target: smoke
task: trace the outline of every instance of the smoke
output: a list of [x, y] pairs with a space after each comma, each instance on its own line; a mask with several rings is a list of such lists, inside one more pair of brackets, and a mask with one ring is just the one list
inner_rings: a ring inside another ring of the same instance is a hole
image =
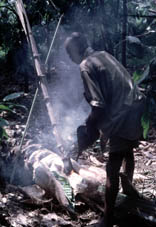
[[76, 137], [76, 130], [79, 125], [84, 124], [85, 120], [88, 115], [89, 110], [89, 106], [86, 102], [83, 95], [84, 90], [82, 81], [79, 70], [79, 66], [72, 62], [69, 58], [64, 47], [64, 42], [67, 35], [65, 33], [63, 29], [60, 29], [58, 36], [61, 37], [61, 41], [56, 53], [55, 49], [55, 55], [53, 55], [53, 63], [52, 68], [55, 64], [56, 74], [56, 80], [51, 84], [50, 91], [50, 95], [52, 104], [54, 111], [55, 117], [58, 123], [59, 132], [66, 146], [71, 146], [71, 144], [76, 142], [77, 138]]
[[[50, 68], [49, 72], [50, 76], [49, 91], [54, 114], [57, 124], [57, 128], [61, 137], [63, 141], [63, 145], [66, 146], [66, 150], [70, 150], [72, 144], [77, 143], [76, 131], [78, 126], [84, 124], [90, 110], [90, 108], [88, 104], [85, 100], [83, 95], [84, 91], [83, 85], [79, 70], [79, 66], [72, 62], [67, 54], [64, 46], [64, 42], [66, 38], [71, 32], [75, 31], [79, 31], [83, 32], [89, 23], [90, 17], [86, 18], [86, 14], [82, 15], [82, 11], [80, 14], [80, 9], [76, 9], [73, 21], [70, 19], [70, 25], [68, 26], [65, 24], [60, 26], [58, 31], [56, 37], [49, 61], [50, 63]], [[36, 41], [38, 36], [38, 43], [37, 43], [39, 47], [42, 61], [45, 62], [46, 56], [48, 52], [47, 46], [50, 46], [50, 42], [52, 39], [56, 26], [54, 23], [49, 25], [50, 30], [49, 34], [47, 30], [43, 25], [41, 28], [37, 26], [33, 27], [33, 31], [36, 37], [35, 36]], [[45, 129], [42, 135], [42, 139], [44, 144], [49, 143], [49, 141], [55, 139], [47, 132], [46, 134]], [[90, 44], [93, 39], [93, 33], [91, 37], [91, 29], [87, 35], [90, 39]], [[83, 26], [78, 25], [80, 24], [75, 21], [80, 21], [84, 23], [79, 23]], [[39, 124], [46, 124], [46, 118], [44, 122]], [[72, 17], [73, 14], [71, 13], [70, 17]]]
[[[57, 123], [57, 129], [61, 138], [66, 151], [70, 151], [73, 144], [77, 142], [76, 130], [79, 125], [84, 124], [90, 110], [90, 108], [83, 95], [84, 91], [83, 83], [80, 75], [79, 66], [72, 62], [67, 53], [65, 49], [64, 44], [65, 40], [68, 35], [63, 26], [60, 26], [56, 36], [55, 42], [50, 55], [49, 61], [49, 69], [46, 70], [49, 72], [49, 79], [48, 88], [49, 94], [51, 101], [54, 116]], [[35, 118], [35, 123], [34, 128], [40, 128], [41, 130], [40, 134], [35, 135], [35, 139], [40, 143], [56, 152], [56, 143], [55, 138], [51, 132], [50, 122], [47, 119], [47, 110], [43, 108], [42, 111], [38, 112], [37, 121]], [[39, 37], [43, 39], [43, 41], [38, 43], [39, 51], [41, 54], [42, 63], [43, 61], [44, 63], [48, 52], [46, 39], [52, 41], [53, 34], [49, 34], [45, 33], [47, 36], [43, 38], [44, 31], [43, 27], [41, 28], [37, 26], [32, 29], [35, 35], [40, 35]], [[55, 30], [53, 26], [53, 33]]]
[[[99, 25], [101, 21], [101, 17], [103, 14], [99, 15], [99, 12], [104, 13], [96, 9], [97, 10], [92, 10], [89, 14], [88, 8], [78, 7], [73, 7], [65, 18], [64, 25], [60, 26], [54, 43], [54, 47], [50, 56], [51, 68], [52, 74], [51, 72], [52, 81], [50, 89], [50, 95], [52, 104], [60, 135], [62, 137], [64, 145], [70, 150], [71, 144], [77, 142], [76, 130], [79, 125], [84, 124], [90, 110], [89, 106], [85, 100], [83, 95], [84, 91], [83, 85], [79, 70], [79, 66], [72, 62], [69, 58], [64, 47], [64, 42], [66, 38], [70, 33], [75, 31], [85, 33], [89, 42], [94, 48], [94, 44], [99, 37], [97, 34], [102, 34]], [[46, 39], [52, 40], [52, 35]], [[94, 12], [94, 18], [92, 13]], [[53, 32], [55, 29], [53, 26]], [[44, 52], [44, 56], [46, 55]]]

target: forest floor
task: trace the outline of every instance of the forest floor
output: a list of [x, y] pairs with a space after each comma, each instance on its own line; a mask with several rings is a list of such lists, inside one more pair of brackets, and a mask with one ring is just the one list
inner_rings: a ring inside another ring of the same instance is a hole
[[[38, 205], [32, 203], [25, 199], [25, 195], [18, 190], [18, 185], [11, 185], [7, 180], [3, 186], [1, 183], [0, 192], [0, 227], [23, 227], [21, 226], [31, 227], [74, 226], [80, 227], [87, 226], [94, 226], [98, 221], [101, 214], [99, 211], [95, 210], [88, 205], [82, 202], [76, 202], [76, 209], [77, 217], [71, 217], [68, 212], [62, 209], [57, 202], [53, 200], [53, 203]], [[135, 173], [137, 177], [134, 180], [134, 184], [137, 190], [146, 197], [156, 202], [156, 175], [155, 171], [156, 167], [156, 131], [151, 129], [147, 141], [140, 141], [140, 144], [138, 148], [134, 150], [135, 158]], [[7, 119], [10, 123], [6, 130], [9, 136], [8, 140], [3, 142], [0, 146], [1, 150], [0, 156], [3, 157], [15, 153], [15, 147], [20, 144], [22, 134], [24, 130], [28, 113], [20, 109], [15, 115], [9, 115], [5, 112], [0, 116]], [[87, 164], [105, 168], [108, 156], [108, 151], [102, 153], [97, 145], [82, 154], [79, 161]], [[39, 140], [42, 144], [43, 138], [42, 132], [47, 128], [40, 124], [40, 128], [38, 128], [38, 122], [43, 120], [41, 119], [36, 120], [36, 113], [42, 109], [42, 106], [39, 101], [34, 114], [33, 115], [30, 123], [30, 127], [26, 136], [24, 143], [35, 143]], [[19, 91], [19, 86], [10, 82], [9, 84], [4, 80], [0, 82], [5, 88], [1, 93], [1, 98], [10, 93]], [[25, 94], [23, 98], [19, 98], [18, 102], [30, 108], [34, 91], [32, 88], [32, 92]], [[107, 148], [109, 151], [109, 144], [107, 144]]]

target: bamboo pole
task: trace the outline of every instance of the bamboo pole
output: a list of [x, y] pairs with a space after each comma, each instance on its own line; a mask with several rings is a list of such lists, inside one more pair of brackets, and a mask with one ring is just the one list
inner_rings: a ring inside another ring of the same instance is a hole
[[16, 8], [22, 25], [25, 33], [29, 42], [32, 52], [34, 60], [34, 63], [37, 75], [40, 79], [40, 85], [43, 95], [47, 109], [49, 118], [52, 126], [53, 128], [53, 132], [55, 136], [56, 140], [57, 146], [59, 150], [64, 156], [64, 149], [62, 145], [62, 140], [57, 129], [57, 124], [53, 113], [53, 109], [51, 104], [48, 92], [48, 84], [45, 73], [44, 72], [43, 66], [41, 63], [40, 57], [38, 52], [35, 40], [32, 34], [32, 32], [28, 18], [22, 0], [17, 0], [16, 3]]
[[[42, 78], [40, 78], [40, 83], [41, 89], [43, 93], [44, 98], [46, 102], [46, 105], [48, 112], [49, 117], [53, 128], [53, 132], [55, 136], [56, 140], [57, 146], [62, 155], [64, 156], [64, 149], [62, 145], [62, 141], [57, 130], [56, 123], [53, 113], [52, 105], [51, 105], [48, 93], [48, 89], [47, 82], [46, 78], [43, 72], [43, 68], [41, 68], [41, 63], [36, 45], [35, 41], [32, 35], [32, 33], [29, 22], [27, 17], [26, 12], [24, 8], [22, 0], [17, 0], [16, 5], [17, 12], [19, 16], [21, 23], [27, 38], [29, 44], [30, 44], [32, 52], [34, 58], [35, 68], [38, 76]], [[21, 141], [19, 149], [18, 149], [13, 170], [10, 179], [10, 183], [12, 183], [14, 178], [15, 170], [17, 165], [19, 154], [20, 156], [21, 149], [28, 125], [29, 121], [32, 111], [34, 105], [34, 102], [33, 104], [31, 108], [27, 122], [25, 131]], [[45, 64], [47, 63], [50, 52], [52, 48], [57, 31], [62, 19], [63, 15], [62, 15], [59, 20], [50, 48], [48, 53], [48, 57], [46, 59]], [[33, 102], [35, 101], [38, 93], [38, 88], [37, 88]]]

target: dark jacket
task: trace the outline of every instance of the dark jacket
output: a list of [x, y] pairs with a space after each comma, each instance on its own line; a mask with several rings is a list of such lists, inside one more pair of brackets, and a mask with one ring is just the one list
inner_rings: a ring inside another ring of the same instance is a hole
[[134, 84], [131, 77], [125, 68], [111, 55], [104, 51], [98, 52], [93, 52], [91, 49], [86, 51], [86, 58], [81, 62], [80, 67], [81, 74], [84, 84], [85, 96], [89, 104], [93, 107], [100, 107], [103, 111], [103, 115], [98, 121], [97, 125], [98, 129], [102, 131], [106, 137], [110, 137], [115, 135], [131, 140], [136, 140], [141, 136], [142, 132], [141, 121], [141, 117], [144, 111], [145, 103], [145, 97]]

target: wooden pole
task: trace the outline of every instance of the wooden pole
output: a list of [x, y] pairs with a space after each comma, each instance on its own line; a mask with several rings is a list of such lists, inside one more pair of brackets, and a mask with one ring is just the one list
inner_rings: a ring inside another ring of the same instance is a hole
[[62, 140], [57, 129], [57, 124], [53, 113], [53, 109], [51, 104], [48, 92], [48, 84], [45, 73], [43, 72], [45, 71], [42, 64], [41, 63], [40, 56], [38, 52], [35, 40], [32, 34], [32, 32], [28, 18], [22, 0], [17, 0], [16, 3], [16, 8], [22, 25], [25, 33], [29, 42], [32, 51], [34, 62], [34, 63], [37, 75], [39, 77], [40, 81], [40, 85], [43, 95], [47, 109], [49, 118], [52, 126], [53, 128], [53, 132], [55, 136], [56, 140], [57, 146], [62, 155], [64, 156], [64, 149], [62, 144]]

